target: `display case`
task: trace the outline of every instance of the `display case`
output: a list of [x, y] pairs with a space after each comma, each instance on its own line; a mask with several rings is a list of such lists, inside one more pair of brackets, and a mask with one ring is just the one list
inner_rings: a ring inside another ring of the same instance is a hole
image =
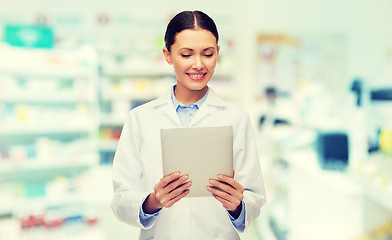
[[[49, 215], [55, 214], [57, 219], [63, 221], [57, 228], [77, 217], [79, 222], [87, 226], [87, 222], [94, 219], [83, 215], [83, 200], [80, 196], [75, 182], [75, 178], [98, 163], [97, 146], [96, 138], [98, 123], [98, 104], [96, 92], [98, 79], [97, 62], [97, 57], [94, 49], [88, 46], [84, 46], [77, 49], [52, 49], [18, 48], [0, 44], [0, 195], [2, 196], [0, 210], [0, 218], [2, 230], [5, 222], [17, 221], [22, 228], [13, 232], [15, 239], [33, 239], [26, 236], [39, 228], [55, 228], [55, 226], [44, 226], [41, 216], [45, 215], [48, 224]], [[46, 239], [43, 235], [41, 239]]]

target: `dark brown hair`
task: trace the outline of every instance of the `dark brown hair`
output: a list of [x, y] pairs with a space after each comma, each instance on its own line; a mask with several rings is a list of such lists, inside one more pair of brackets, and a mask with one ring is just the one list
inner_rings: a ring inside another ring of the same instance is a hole
[[212, 18], [211, 18], [206, 14], [200, 11], [183, 11], [174, 16], [170, 21], [167, 27], [164, 39], [165, 43], [165, 47], [167, 48], [169, 52], [171, 47], [175, 42], [176, 35], [180, 32], [187, 29], [202, 29], [210, 31], [215, 37], [217, 44], [219, 37], [217, 28]]

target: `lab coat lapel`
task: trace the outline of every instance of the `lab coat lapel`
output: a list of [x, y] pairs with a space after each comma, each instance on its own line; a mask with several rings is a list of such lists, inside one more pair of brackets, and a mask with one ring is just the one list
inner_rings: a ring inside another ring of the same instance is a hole
[[222, 101], [210, 87], [208, 95], [205, 102], [202, 104], [200, 108], [197, 112], [195, 116], [192, 120], [190, 124], [190, 126], [193, 126], [197, 124], [197, 123], [205, 118], [211, 114], [211, 106], [220, 107], [224, 107], [225, 105], [224, 101]]
[[190, 126], [194, 126], [195, 124], [209, 115], [210, 113], [208, 104], [204, 103], [197, 112], [193, 119], [192, 120], [190, 124]]
[[171, 92], [169, 91], [157, 99], [156, 103], [156, 107], [161, 107], [164, 114], [171, 120], [177, 125], [175, 126], [180, 126], [180, 122], [177, 114], [172, 102], [171, 97]]
[[167, 103], [163, 108], [164, 113], [166, 114], [168, 118], [175, 122], [177, 126], [180, 126], [180, 124], [178, 116], [175, 109], [174, 108], [173, 104]]

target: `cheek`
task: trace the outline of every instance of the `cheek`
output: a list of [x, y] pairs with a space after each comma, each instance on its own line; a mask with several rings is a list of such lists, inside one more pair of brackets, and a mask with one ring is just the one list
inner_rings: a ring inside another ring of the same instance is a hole
[[173, 65], [176, 70], [180, 70], [187, 69], [189, 67], [186, 61], [180, 61], [176, 60], [178, 61], [173, 61]]
[[210, 70], [213, 70], [215, 68], [217, 61], [217, 59], [211, 59], [205, 62], [205, 66]]

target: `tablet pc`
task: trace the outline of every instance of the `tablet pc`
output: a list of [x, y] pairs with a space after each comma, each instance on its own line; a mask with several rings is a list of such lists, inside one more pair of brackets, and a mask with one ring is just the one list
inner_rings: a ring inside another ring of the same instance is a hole
[[190, 182], [192, 180], [192, 185], [190, 188], [190, 192], [186, 197], [192, 197], [213, 196], [206, 189], [211, 178], [217, 179], [217, 174], [222, 174], [233, 177], [233, 130], [232, 126], [215, 126], [213, 127], [186, 127], [167, 129], [161, 129], [161, 144], [163, 168], [163, 172], [164, 176], [172, 173], [178, 171], [182, 174], [188, 174]]

